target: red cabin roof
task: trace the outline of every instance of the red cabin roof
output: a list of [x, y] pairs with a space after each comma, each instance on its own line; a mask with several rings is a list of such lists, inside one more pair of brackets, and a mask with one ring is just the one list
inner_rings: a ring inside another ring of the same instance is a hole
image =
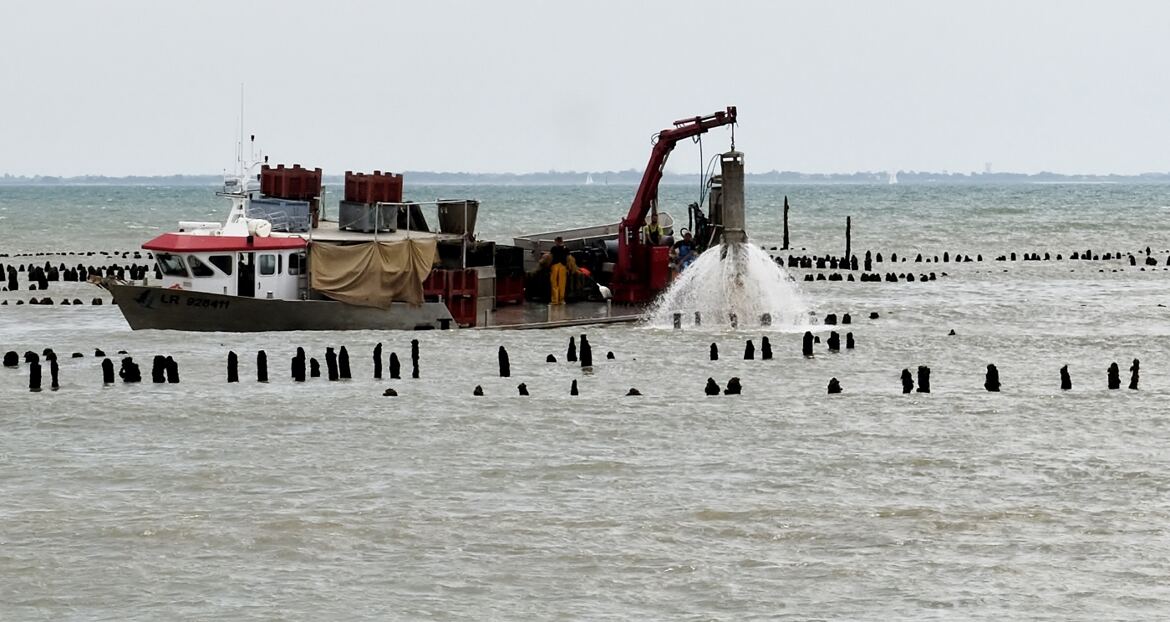
[[143, 244], [142, 248], [147, 250], [169, 252], [246, 251], [292, 249], [304, 248], [308, 243], [303, 239], [298, 237], [258, 237], [195, 235], [171, 233], [165, 233]]

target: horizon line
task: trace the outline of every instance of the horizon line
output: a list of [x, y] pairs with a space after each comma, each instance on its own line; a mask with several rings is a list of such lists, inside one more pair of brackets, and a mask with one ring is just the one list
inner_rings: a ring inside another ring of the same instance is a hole
[[[817, 178], [871, 176], [875, 177], [904, 176], [929, 176], [974, 179], [985, 177], [1092, 177], [1133, 178], [1170, 176], [1170, 171], [1146, 171], [1138, 173], [1094, 172], [1067, 173], [1043, 170], [1037, 172], [991, 171], [907, 170], [861, 170], [849, 172], [812, 172], [773, 169], [765, 172], [745, 172], [745, 176], [796, 176]], [[402, 170], [399, 175], [486, 177], [549, 177], [580, 176], [586, 178], [594, 176], [642, 177], [643, 171], [636, 169], [597, 171], [555, 170], [519, 172], [437, 171], [429, 170]], [[84, 179], [165, 179], [170, 178], [223, 179], [226, 173], [187, 173], [178, 172], [165, 174], [113, 174], [91, 173], [67, 175], [38, 173], [34, 174], [0, 173], [0, 181], [51, 179], [61, 180]], [[661, 178], [700, 178], [699, 173], [684, 173], [664, 172]], [[334, 174], [323, 174], [324, 178], [344, 179], [344, 173]]]

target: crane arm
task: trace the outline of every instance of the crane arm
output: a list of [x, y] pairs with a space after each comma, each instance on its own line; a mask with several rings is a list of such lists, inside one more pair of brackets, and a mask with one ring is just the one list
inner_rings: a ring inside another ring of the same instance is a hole
[[[675, 121], [672, 128], [665, 129], [658, 134], [648, 163], [628, 213], [619, 224], [617, 256], [611, 281], [615, 301], [637, 303], [650, 301], [660, 286], [651, 286], [650, 275], [653, 265], [653, 248], [644, 244], [639, 235], [639, 229], [657, 201], [659, 185], [667, 158], [677, 143], [682, 140], [700, 135], [713, 128], [736, 123], [736, 107], [730, 106], [724, 110], [705, 116], [699, 116]], [[663, 267], [667, 258], [662, 257]]]
[[659, 186], [665, 164], [671, 152], [679, 141], [700, 135], [713, 128], [736, 122], [736, 107], [730, 106], [724, 110], [705, 116], [698, 116], [675, 121], [672, 128], [662, 130], [658, 135], [645, 171], [626, 218], [621, 223], [622, 228], [638, 228], [645, 220], [657, 198]]

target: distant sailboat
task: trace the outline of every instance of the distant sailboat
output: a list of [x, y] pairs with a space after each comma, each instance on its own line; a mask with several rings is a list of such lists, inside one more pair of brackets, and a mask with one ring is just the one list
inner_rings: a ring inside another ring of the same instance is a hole
[[593, 185], [594, 181], [591, 175], [592, 174], [587, 174], [586, 180], [584, 181], [585, 185]]
[[898, 183], [897, 175], [897, 171], [892, 171], [888, 173], [888, 185], [894, 185]]

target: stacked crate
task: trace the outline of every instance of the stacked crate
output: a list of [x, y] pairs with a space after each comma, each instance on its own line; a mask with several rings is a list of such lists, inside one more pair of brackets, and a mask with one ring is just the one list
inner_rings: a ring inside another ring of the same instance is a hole
[[450, 270], [447, 281], [447, 306], [458, 325], [462, 326], [475, 326], [477, 317], [477, 303], [479, 287], [479, 273], [473, 268]]
[[320, 197], [322, 184], [322, 168], [309, 169], [303, 168], [298, 164], [294, 164], [290, 169], [279, 163], [275, 169], [265, 163], [261, 170], [261, 193], [268, 197], [299, 201], [308, 201]]
[[398, 207], [391, 205], [387, 206], [378, 204], [402, 202], [403, 182], [402, 175], [377, 171], [372, 174], [356, 173], [346, 170], [345, 177], [344, 199], [340, 202], [339, 216], [340, 228], [363, 232], [384, 231], [396, 231], [398, 224]]
[[247, 214], [248, 218], [261, 218], [271, 222], [275, 231], [307, 231], [310, 226], [314, 228], [318, 225], [320, 206], [320, 199], [322, 187], [322, 168], [306, 169], [295, 163], [290, 169], [281, 164], [274, 168], [266, 164], [261, 167], [260, 188], [263, 199], [254, 201]]
[[403, 177], [389, 172], [383, 172], [375, 170], [372, 174], [356, 173], [346, 170], [345, 177], [344, 201], [369, 204], [382, 202], [387, 203], [402, 203], [403, 189]]
[[496, 282], [495, 287], [496, 304], [521, 304], [524, 300], [524, 249], [519, 247], [496, 245], [494, 260]]
[[476, 325], [479, 288], [479, 274], [475, 268], [461, 269], [447, 269], [435, 268], [423, 282], [424, 298], [429, 301], [443, 300], [458, 325], [467, 327]]

